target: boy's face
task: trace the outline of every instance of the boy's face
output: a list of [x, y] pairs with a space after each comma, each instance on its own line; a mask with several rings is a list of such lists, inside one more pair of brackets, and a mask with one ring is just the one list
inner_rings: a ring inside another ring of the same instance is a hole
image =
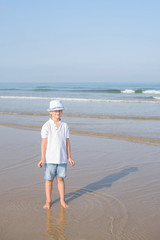
[[56, 110], [54, 111], [50, 111], [50, 115], [51, 114], [53, 119], [58, 120], [59, 120], [62, 114], [63, 110]]

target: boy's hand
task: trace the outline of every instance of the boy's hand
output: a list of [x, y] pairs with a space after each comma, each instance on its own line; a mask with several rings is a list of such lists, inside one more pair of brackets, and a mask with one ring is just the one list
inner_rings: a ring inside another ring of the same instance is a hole
[[41, 161], [36, 165], [40, 168], [42, 168], [43, 164], [43, 162]]
[[67, 159], [69, 160], [71, 166], [74, 166], [75, 164], [74, 160], [71, 158]]

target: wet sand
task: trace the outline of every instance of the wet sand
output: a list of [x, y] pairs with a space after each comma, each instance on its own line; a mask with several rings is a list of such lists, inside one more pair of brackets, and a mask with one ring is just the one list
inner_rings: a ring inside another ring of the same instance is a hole
[[126, 139], [116, 138], [109, 138], [109, 136], [80, 134], [73, 130], [71, 135], [72, 157], [76, 160], [76, 165], [72, 169], [68, 164], [68, 176], [66, 180], [66, 199], [71, 208], [66, 209], [60, 208], [59, 198], [56, 181], [53, 190], [53, 201], [52, 208], [46, 211], [42, 208], [45, 200], [44, 185], [44, 169], [38, 169], [37, 164], [40, 158], [40, 135], [39, 128], [32, 128], [24, 126], [20, 127], [13, 125], [0, 126], [1, 136], [0, 142], [1, 148], [0, 189], [0, 213], [1, 217], [0, 224], [1, 239], [4, 240], [26, 240], [30, 239], [47, 240], [51, 239], [102, 240], [159, 240], [160, 232], [159, 226], [160, 218], [160, 173], [159, 175], [160, 163], [159, 158], [160, 154], [159, 145], [144, 144], [141, 142], [133, 142]]

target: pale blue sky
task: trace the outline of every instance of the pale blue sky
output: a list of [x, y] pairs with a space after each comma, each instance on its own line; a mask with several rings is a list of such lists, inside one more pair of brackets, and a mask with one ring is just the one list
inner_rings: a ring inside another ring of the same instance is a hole
[[0, 0], [0, 81], [37, 81], [80, 81], [133, 82], [160, 82], [160, 2], [154, 0], [150, 1], [146, 0], [82, 0], [25, 0]]

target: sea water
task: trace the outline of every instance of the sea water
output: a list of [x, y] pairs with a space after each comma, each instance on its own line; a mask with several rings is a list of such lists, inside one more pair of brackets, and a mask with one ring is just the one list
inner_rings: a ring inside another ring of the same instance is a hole
[[120, 137], [139, 138], [152, 140], [156, 141], [160, 139], [159, 135], [160, 123], [160, 84], [139, 84], [101, 83], [90, 82], [86, 83], [0, 83], [0, 123], [17, 124], [35, 126], [42, 126], [44, 122], [48, 120], [48, 112], [49, 102], [54, 99], [62, 100], [65, 109], [63, 113], [64, 120], [67, 121], [71, 130], [97, 134], [106, 134], [106, 137], [111, 135]]
[[79, 114], [119, 116], [160, 116], [160, 84], [138, 84], [102, 83], [88, 82], [90, 83], [0, 83], [0, 111], [39, 112], [41, 113], [46, 111], [49, 105], [49, 101], [53, 99], [58, 99], [62, 100], [65, 107], [65, 113], [75, 114]]

